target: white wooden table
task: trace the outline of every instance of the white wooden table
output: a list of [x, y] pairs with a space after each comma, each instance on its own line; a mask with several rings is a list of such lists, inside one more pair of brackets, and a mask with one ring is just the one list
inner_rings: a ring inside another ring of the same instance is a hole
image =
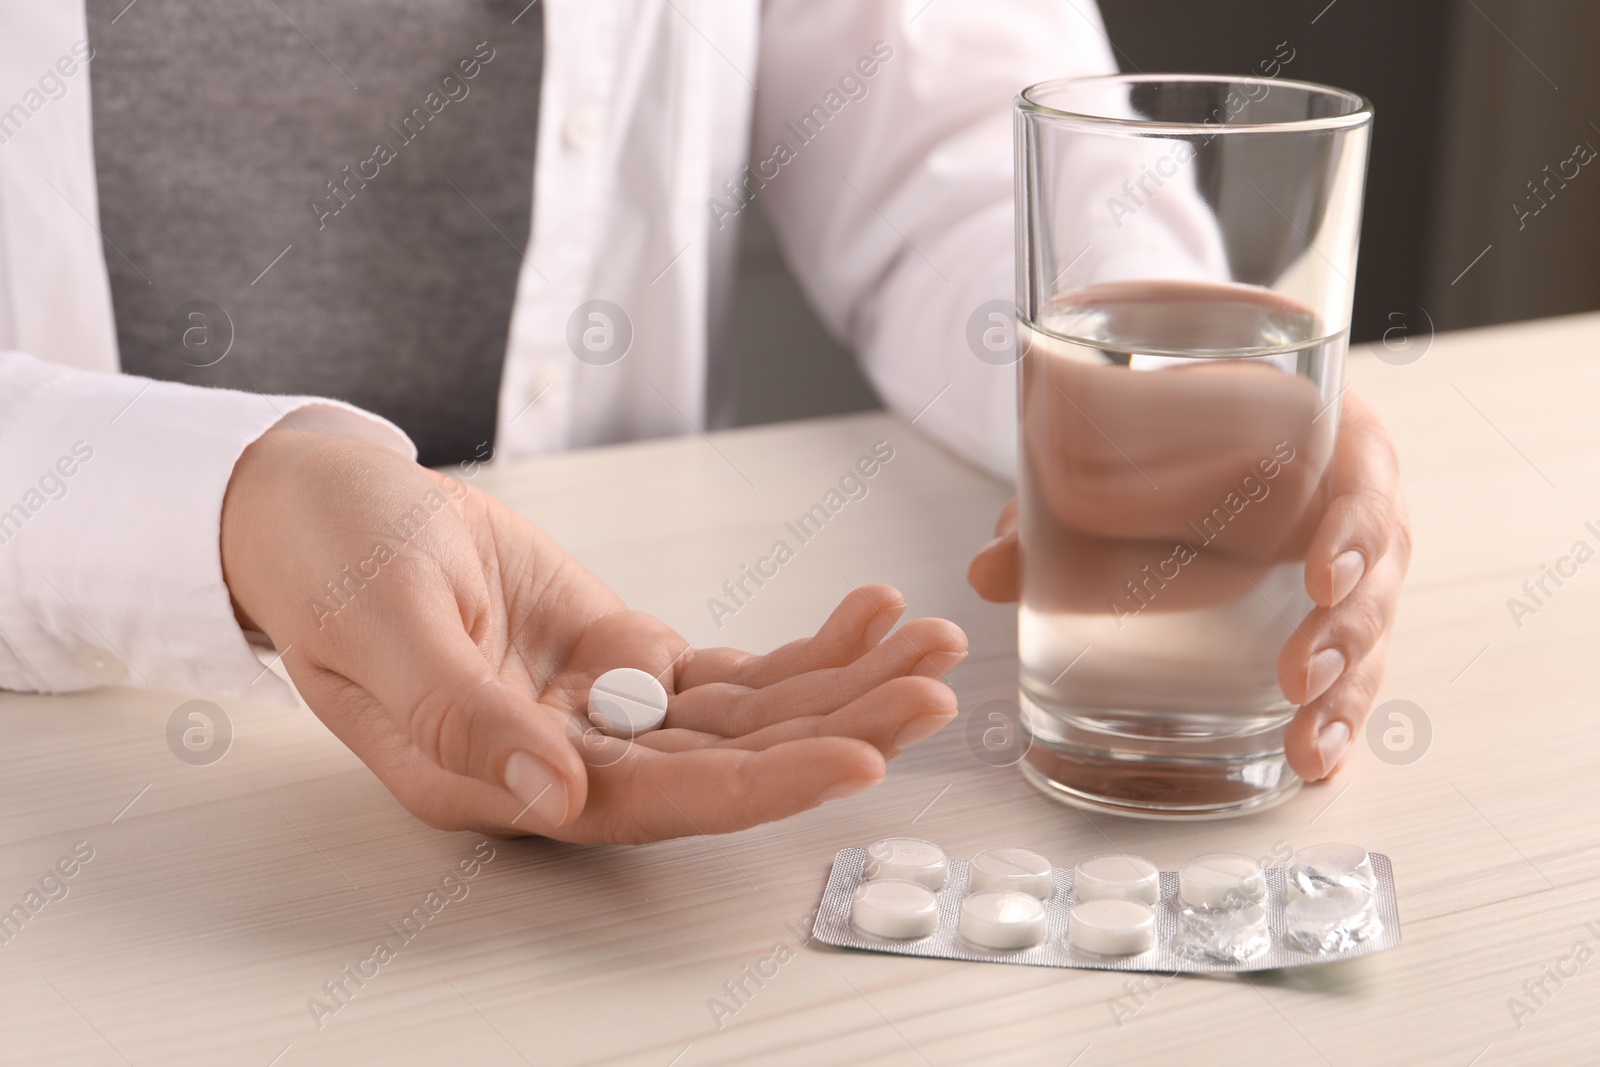
[[[0, 1062], [103, 1064], [673, 1064], [1178, 1063], [1480, 1064], [1594, 1062], [1600, 1043], [1600, 850], [1594, 813], [1600, 809], [1600, 561], [1583, 566], [1517, 627], [1506, 600], [1600, 525], [1600, 315], [1438, 337], [1421, 361], [1401, 367], [1355, 352], [1349, 376], [1386, 414], [1403, 454], [1418, 543], [1382, 700], [1413, 700], [1432, 721], [1432, 744], [1411, 764], [1384, 763], [1360, 740], [1344, 774], [1268, 813], [1236, 821], [1174, 824], [1083, 817], [972, 755], [959, 722], [898, 760], [881, 788], [768, 828], [639, 848], [579, 848], [535, 840], [492, 844], [492, 858], [361, 987], [342, 976], [452, 872], [479, 840], [418, 825], [307, 711], [228, 702], [235, 738], [225, 759], [192, 767], [169, 752], [164, 730], [180, 695], [111, 689], [68, 698], [0, 696], [0, 909], [21, 902], [80, 840], [94, 856], [0, 948]], [[556, 535], [636, 606], [664, 616], [694, 641], [767, 648], [815, 627], [853, 582], [890, 581], [906, 592], [914, 613], [949, 616], [968, 630], [974, 654], [952, 677], [964, 710], [1014, 693], [1014, 614], [975, 598], [962, 576], [1007, 492], [887, 415], [864, 415], [602, 450], [482, 472], [477, 480]], [[801, 946], [834, 850], [909, 830], [961, 855], [1002, 843], [1037, 848], [1064, 864], [1111, 841], [1168, 867], [1197, 852], [1223, 848], [1265, 856], [1323, 840], [1353, 840], [1393, 856], [1405, 933], [1399, 951], [1328, 967], [1242, 979], [1178, 978], [1135, 1000], [1124, 974], [943, 962]], [[882, 474], [719, 631], [705, 604], [880, 438], [897, 452]], [[724, 989], [783, 943], [794, 952], [760, 988], [736, 1003]], [[347, 1002], [318, 1029], [308, 1004], [330, 980], [345, 982]], [[712, 998], [740, 1009], [715, 1025]]]

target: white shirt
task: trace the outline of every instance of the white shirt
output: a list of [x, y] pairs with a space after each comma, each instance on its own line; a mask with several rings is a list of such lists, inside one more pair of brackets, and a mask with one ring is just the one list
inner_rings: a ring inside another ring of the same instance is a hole
[[[978, 359], [967, 346], [967, 317], [983, 302], [1013, 298], [1012, 98], [1034, 81], [1115, 70], [1097, 11], [1085, 0], [620, 0], [544, 0], [545, 45], [531, 235], [512, 235], [524, 250], [499, 399], [497, 458], [516, 457], [705, 428], [706, 373], [716, 362], [731, 291], [738, 217], [751, 193], [771, 218], [790, 266], [828, 327], [853, 347], [885, 402], [961, 454], [997, 473], [1011, 473], [1015, 444], [1015, 370]], [[0, 689], [61, 691], [117, 682], [235, 695], [262, 672], [233, 616], [219, 558], [221, 502], [236, 459], [248, 444], [286, 416], [305, 427], [364, 434], [414, 456], [407, 438], [390, 423], [337, 402], [200, 389], [120, 375], [97, 208], [83, 11], [79, 0], [9, 5], [0, 28]], [[634, 336], [625, 358], [606, 366], [576, 358], [567, 338], [577, 308], [597, 298], [624, 308]]]

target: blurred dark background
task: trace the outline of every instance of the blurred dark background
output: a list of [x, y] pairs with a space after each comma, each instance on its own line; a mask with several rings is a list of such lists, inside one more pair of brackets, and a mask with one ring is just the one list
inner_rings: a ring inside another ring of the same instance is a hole
[[[1118, 63], [1125, 72], [1258, 73], [1285, 41], [1295, 54], [1278, 76], [1333, 84], [1368, 96], [1376, 110], [1353, 322], [1354, 341], [1375, 340], [1391, 327], [1421, 333], [1600, 309], [1600, 158], [1578, 162], [1600, 149], [1600, 7], [1596, 0], [1146, 0], [1099, 0]], [[733, 337], [740, 374], [738, 422], [747, 424], [877, 407], [877, 400], [846, 352], [818, 324], [789, 276], [765, 221], [750, 211], [743, 235]]]

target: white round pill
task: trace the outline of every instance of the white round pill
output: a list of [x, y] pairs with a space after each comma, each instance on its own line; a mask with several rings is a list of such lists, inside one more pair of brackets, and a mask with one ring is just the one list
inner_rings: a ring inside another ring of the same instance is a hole
[[1069, 914], [1068, 941], [1074, 948], [1102, 956], [1130, 956], [1150, 950], [1155, 940], [1155, 913], [1148, 904], [1132, 900], [1102, 898], [1076, 904]]
[[948, 860], [946, 854], [938, 845], [921, 839], [899, 837], [879, 840], [868, 847], [864, 875], [867, 880], [906, 880], [919, 883], [932, 890], [939, 890], [946, 884], [948, 870]]
[[1053, 870], [1049, 860], [1039, 853], [1016, 847], [1002, 847], [983, 851], [973, 857], [969, 865], [969, 887], [971, 891], [1004, 890], [1022, 892], [1043, 900], [1049, 899], [1054, 891]]
[[1179, 896], [1185, 905], [1201, 908], [1231, 908], [1262, 900], [1265, 896], [1265, 880], [1261, 865], [1254, 859], [1246, 855], [1229, 853], [1212, 853], [1193, 858], [1179, 867]]
[[1014, 891], [981, 891], [970, 895], [963, 900], [960, 911], [959, 930], [962, 936], [975, 945], [993, 949], [1019, 949], [1032, 947], [1044, 939], [1046, 928], [1046, 912], [1043, 903], [1036, 896]]
[[1083, 859], [1075, 869], [1073, 894], [1077, 901], [1110, 900], [1137, 901], [1153, 905], [1160, 899], [1159, 872], [1155, 864], [1141, 857], [1127, 854], [1102, 854]]
[[658, 728], [664, 720], [668, 705], [668, 695], [659, 681], [647, 672], [632, 668], [617, 668], [603, 673], [591, 686], [588, 702], [588, 715], [591, 723], [603, 730], [622, 736], [629, 737]]
[[1376, 888], [1376, 880], [1367, 851], [1360, 846], [1334, 843], [1309, 846], [1296, 852], [1286, 870], [1286, 884], [1290, 896], [1312, 894], [1335, 887], [1356, 888], [1370, 891]]
[[852, 924], [861, 932], [889, 939], [902, 940], [924, 937], [934, 932], [938, 925], [939, 914], [936, 895], [925, 886], [910, 881], [884, 880], [861, 883], [854, 892], [851, 913]]

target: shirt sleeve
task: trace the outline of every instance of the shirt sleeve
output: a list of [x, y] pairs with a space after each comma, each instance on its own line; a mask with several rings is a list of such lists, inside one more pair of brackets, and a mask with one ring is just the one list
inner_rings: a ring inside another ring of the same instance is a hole
[[[1064, 77], [1115, 73], [1116, 67], [1097, 9], [1086, 0], [1000, 0], [978, 4], [949, 0], [768, 0], [764, 12], [749, 194], [765, 206], [796, 277], [830, 329], [854, 349], [885, 403], [958, 453], [1003, 478], [1015, 478], [1016, 367], [977, 353], [992, 311], [1015, 300], [1012, 111], [1015, 95], [1029, 84]], [[1096, 276], [1118, 276], [1109, 244], [1083, 257]], [[1171, 197], [1161, 211], [1181, 214], [1200, 205], [1195, 197]], [[1204, 233], [1187, 243], [1205, 247], [1200, 259], [1215, 260], [1215, 233]]]
[[395, 425], [341, 402], [307, 397], [271, 396], [71, 369], [15, 352], [0, 352], [0, 689], [59, 693], [115, 683], [231, 695], [264, 690], [285, 698], [289, 690], [259, 663], [235, 619], [221, 567], [220, 534], [222, 502], [235, 462], [246, 447], [279, 422], [305, 430], [363, 435], [414, 459], [414, 445]]

